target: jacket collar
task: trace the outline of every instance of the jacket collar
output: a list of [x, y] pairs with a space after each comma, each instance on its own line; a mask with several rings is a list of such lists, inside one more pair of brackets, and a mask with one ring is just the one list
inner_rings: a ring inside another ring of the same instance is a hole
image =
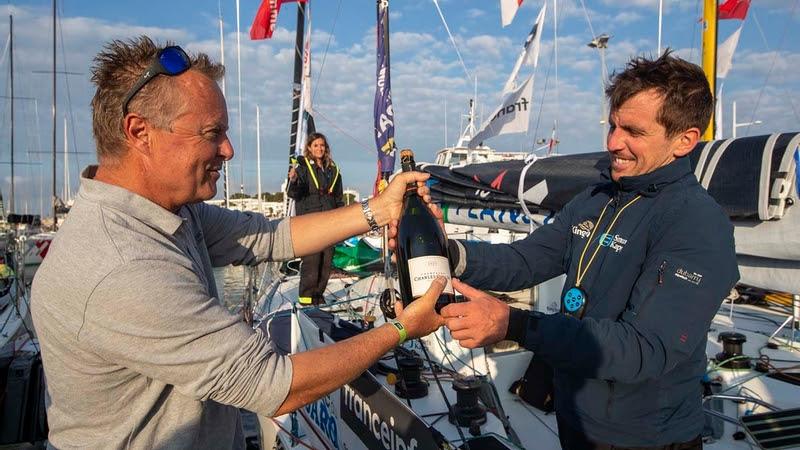
[[[137, 219], [166, 234], [173, 235], [185, 220], [182, 216], [173, 213], [145, 198], [118, 186], [98, 181], [94, 179], [98, 166], [90, 165], [81, 173], [81, 186], [79, 195], [84, 198], [99, 205], [112, 208]], [[181, 208], [181, 213], [186, 213], [185, 208]]]
[[[687, 157], [681, 157], [670, 163], [651, 172], [642, 175], [627, 177], [621, 177], [618, 182], [614, 182], [614, 186], [618, 191], [628, 193], [637, 193], [647, 196], [656, 195], [663, 187], [672, 183], [684, 177], [692, 172], [690, 159]], [[610, 168], [602, 174], [607, 179], [611, 180], [610, 172]]]

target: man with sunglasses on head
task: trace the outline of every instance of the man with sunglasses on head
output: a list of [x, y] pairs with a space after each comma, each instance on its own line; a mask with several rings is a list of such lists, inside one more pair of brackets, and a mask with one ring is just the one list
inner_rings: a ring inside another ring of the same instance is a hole
[[[557, 214], [552, 222], [539, 228], [524, 239], [508, 245], [450, 241], [455, 286], [469, 301], [443, 307], [442, 314], [453, 337], [471, 349], [508, 338], [533, 351], [536, 358], [553, 367], [554, 400], [561, 444], [564, 449], [700, 449], [703, 418], [701, 380], [705, 372], [707, 331], [719, 306], [739, 277], [735, 256], [732, 226], [723, 210], [696, 180], [688, 157], [709, 122], [714, 102], [702, 69], [666, 52], [657, 59], [634, 58], [606, 89], [610, 107], [607, 147], [610, 159], [609, 181], [582, 191]], [[560, 313], [548, 315], [516, 309], [480, 290], [513, 291], [530, 287], [566, 273]], [[527, 383], [545, 383], [550, 380], [528, 379]]]
[[288, 356], [274, 354], [268, 337], [260, 330], [253, 330], [220, 303], [211, 267], [287, 259], [317, 252], [346, 238], [387, 224], [398, 219], [407, 182], [419, 182], [419, 194], [429, 201], [424, 173], [399, 174], [381, 195], [359, 205], [272, 222], [257, 214], [229, 210], [202, 203], [214, 197], [223, 162], [233, 158], [225, 101], [217, 84], [224, 70], [203, 54], [189, 57], [179, 46], [158, 47], [146, 36], [126, 42], [113, 40], [95, 59], [92, 80], [98, 86], [92, 102], [94, 131], [99, 164], [83, 171], [78, 197], [33, 282], [32, 313], [41, 346], [50, 400], [47, 411], [50, 430], [49, 445], [58, 448], [245, 448], [238, 407], [266, 416], [285, 414], [330, 392], [359, 375], [400, 341], [430, 333], [444, 322], [432, 308], [445, 282], [435, 282], [425, 297], [399, 312], [398, 320], [325, 348]]

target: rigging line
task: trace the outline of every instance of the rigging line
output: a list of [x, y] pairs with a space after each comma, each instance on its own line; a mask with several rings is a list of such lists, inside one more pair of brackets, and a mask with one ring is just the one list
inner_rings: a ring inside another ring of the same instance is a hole
[[[697, 40], [696, 40], [698, 33], [698, 29], [702, 22], [702, 18], [701, 18], [697, 20], [696, 19], [693, 27], [691, 44], [690, 49], [689, 61], [693, 61], [693, 56], [696, 49], [695, 44], [696, 46]], [[701, 0], [696, 0], [696, 4], [695, 13], [693, 17], [697, 18], [700, 17], [700, 6]]]
[[595, 33], [592, 23], [589, 16], [587, 8], [586, 8], [584, 0], [580, 0], [583, 11], [587, 22], [590, 29], [592, 39], [594, 39], [598, 36]]
[[532, 411], [528, 405], [523, 401], [518, 400], [514, 399], [521, 404], [526, 411], [527, 411], [535, 418], [544, 426], [555, 436], [558, 436], [558, 433], [554, 430], [540, 417], [538, 415], [535, 411]]
[[[545, 82], [542, 93], [542, 98], [540, 104], [539, 111], [537, 115], [536, 123], [534, 133], [534, 142], [531, 148], [531, 152], [536, 151], [536, 144], [535, 140], [537, 136], [543, 110], [544, 100], [548, 87], [551, 68], [554, 69], [555, 74], [556, 106], [555, 117], [558, 118], [559, 104], [558, 73], [557, 44], [557, 37], [554, 37], [553, 45], [553, 49], [547, 71], [545, 77]], [[564, 22], [564, 17], [563, 15], [554, 22], [554, 31]], [[553, 15], [557, 14], [554, 5], [554, 10]]]
[[[764, 33], [756, 14], [754, 10], [751, 14], [756, 24], [756, 26], [762, 39], [765, 49], [769, 52], [771, 51]], [[792, 97], [786, 88], [782, 86], [781, 88], [790, 104], [796, 120], [800, 123], [800, 115], [794, 104]]]
[[[435, 370], [433, 373], [435, 381], [442, 396], [446, 406], [449, 413], [454, 415], [454, 409], [449, 400], [442, 386], [438, 376]], [[470, 450], [470, 447], [466, 439], [461, 426], [456, 426], [459, 436], [464, 445], [465, 450]], [[432, 367], [432, 363], [424, 344], [424, 343], [421, 339], [417, 339], [428, 363], [429, 367]]]
[[453, 36], [450, 31], [449, 27], [446, 21], [440, 8], [437, 0], [433, 0], [434, 5], [435, 5], [439, 15], [456, 52], [463, 69], [469, 81], [473, 81], [474, 78], [472, 77], [467, 69], [457, 45]]
[[[75, 168], [78, 174], [80, 174], [80, 168], [81, 168], [76, 138], [74, 112], [71, 99], [71, 93], [69, 81], [69, 76], [65, 74], [64, 79], [66, 87], [67, 101], [67, 107], [69, 111], [72, 146], [72, 152], [74, 156]], [[66, 52], [64, 44], [65, 40], [63, 34], [63, 1], [59, 5], [60, 9], [58, 18], [60, 41], [61, 51], [62, 53], [64, 72], [68, 73]], [[64, 202], [68, 201], [65, 197]], [[65, 170], [69, 170], [67, 167]]]
[[372, 149], [340, 127], [323, 113], [319, 110], [315, 108], [314, 113], [317, 114], [337, 130], [349, 138], [367, 152], [371, 155], [373, 155]]
[[[750, 118], [750, 123], [754, 122], [754, 119], [760, 104], [761, 99], [777, 60], [777, 57], [785, 41], [785, 38], [790, 24], [795, 15], [796, 10], [800, 0], [796, 0], [788, 17], [778, 46], [774, 52], [770, 68], [759, 92], [756, 103]], [[748, 125], [745, 131], [746, 134], [749, 134], [749, 130], [752, 125]]]
[[317, 74], [317, 82], [314, 87], [314, 90], [312, 94], [312, 104], [317, 92], [325, 64], [331, 41], [334, 34], [339, 15], [340, 15], [341, 4], [341, 0], [339, 0], [331, 31], [324, 51], [321, 63], [320, 68]]
[[[434, 336], [439, 347], [442, 352], [444, 358], [450, 366], [450, 370], [455, 373], [459, 373], [454, 364], [450, 359], [449, 355], [453, 353], [445, 346], [439, 338], [438, 334], [434, 333]], [[467, 365], [462, 362], [462, 365]], [[452, 356], [457, 359], [455, 355]]]
[[8, 57], [8, 52], [10, 45], [10, 38], [11, 40], [10, 34], [9, 34], [4, 45], [2, 56], [0, 56], [0, 65], [4, 65], [6, 60], [7, 55]]
[[[592, 35], [592, 39], [595, 39], [597, 36], [595, 32], [586, 7], [584, 0], [581, 0], [581, 4], [584, 12], [585, 17], [590, 29]], [[605, 66], [600, 68], [602, 73], [604, 70], [605, 75], [602, 80], [603, 86], [607, 82], [607, 78], [608, 70], [607, 64], [602, 56], [602, 49], [599, 49], [601, 53], [601, 64]]]
[[536, 122], [533, 135], [534, 137], [534, 141], [532, 145], [532, 149], [535, 149], [536, 145], [536, 136], [537, 136], [543, 110], [544, 101], [547, 91], [550, 73], [550, 69], [554, 67], [555, 45], [554, 46], [554, 51], [551, 55], [550, 62], [546, 71], [545, 80], [542, 92], [539, 108], [536, 119]]
[[442, 339], [440, 339], [438, 334], [433, 334], [439, 347], [451, 368], [452, 371], [458, 373], [458, 369], [456, 368], [455, 364], [450, 361], [450, 355], [464, 367], [468, 369], [472, 369], [473, 372], [478, 372], [474, 365], [469, 364], [457, 356], [454, 352], [449, 349], [446, 342]]

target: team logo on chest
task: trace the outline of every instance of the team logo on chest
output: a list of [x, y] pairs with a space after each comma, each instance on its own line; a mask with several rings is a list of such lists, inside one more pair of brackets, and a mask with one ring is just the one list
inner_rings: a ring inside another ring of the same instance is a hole
[[615, 253], [621, 252], [626, 244], [627, 244], [628, 240], [617, 234], [614, 235], [607, 233], [600, 235], [599, 239], [599, 243], [601, 246], [608, 247], [615, 251]]

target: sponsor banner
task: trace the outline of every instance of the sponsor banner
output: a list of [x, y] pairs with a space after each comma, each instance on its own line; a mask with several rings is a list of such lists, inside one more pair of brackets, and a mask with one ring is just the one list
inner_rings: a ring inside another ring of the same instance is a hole
[[533, 74], [526, 79], [526, 80], [518, 89], [507, 94], [504, 99], [500, 107], [495, 110], [490, 117], [482, 126], [480, 130], [471, 140], [468, 144], [469, 148], [475, 148], [489, 138], [504, 134], [522, 132], [526, 132], [528, 129], [533, 89]]
[[394, 124], [391, 91], [389, 41], [389, 19], [388, 0], [377, 0], [377, 56], [376, 87], [374, 101], [374, 131], [380, 169], [381, 173], [390, 173], [394, 171], [395, 159]]
[[340, 408], [342, 421], [355, 433], [368, 449], [381, 450], [438, 450], [439, 448], [426, 424], [409, 409], [402, 400], [390, 393], [367, 371], [340, 390]]
[[552, 221], [552, 215], [545, 215], [538, 213], [532, 213], [533, 221], [520, 209], [499, 209], [461, 206], [457, 205], [441, 204], [446, 223], [461, 225], [499, 229], [504, 229], [512, 231], [526, 233], [531, 231], [531, 223], [535, 229], [541, 225]]

